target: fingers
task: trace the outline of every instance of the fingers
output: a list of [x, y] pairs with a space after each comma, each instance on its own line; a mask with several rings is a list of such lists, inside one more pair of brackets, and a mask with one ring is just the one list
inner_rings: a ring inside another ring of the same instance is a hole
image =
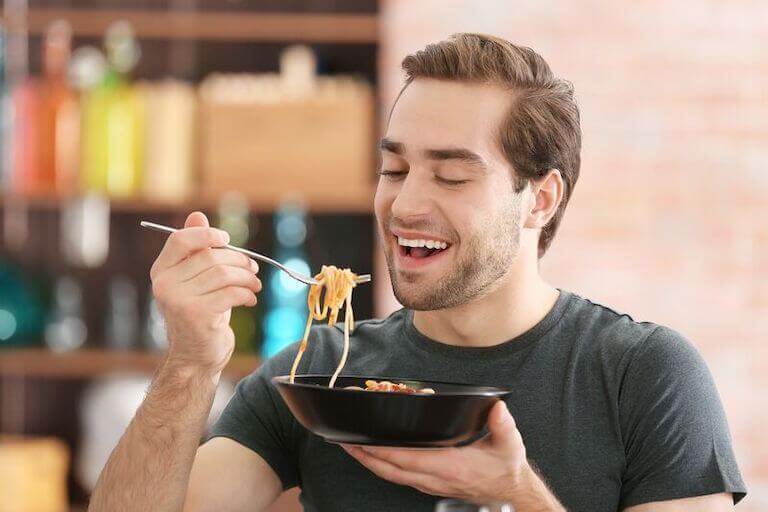
[[447, 448], [430, 452], [417, 452], [410, 450], [403, 450], [388, 448], [367, 447], [363, 451], [376, 458], [388, 462], [408, 471], [431, 474], [439, 477], [446, 476], [452, 471], [451, 468], [457, 465], [458, 461], [454, 462], [455, 448]]
[[186, 282], [184, 288], [184, 293], [191, 295], [203, 295], [227, 287], [241, 287], [249, 290], [255, 293], [260, 291], [262, 287], [262, 283], [250, 268], [246, 269], [241, 266], [225, 265], [218, 264], [213, 266], [202, 272], [197, 276]]
[[185, 228], [190, 227], [209, 227], [210, 225], [208, 219], [202, 212], [196, 211], [188, 215], [184, 225]]
[[523, 446], [522, 438], [516, 426], [516, 424], [505, 402], [499, 400], [494, 406], [489, 414], [488, 423], [489, 430], [491, 434], [490, 442], [494, 445], [502, 449], [509, 450], [516, 450]]
[[248, 257], [231, 250], [219, 248], [230, 241], [227, 232], [209, 227], [207, 218], [201, 212], [195, 212], [186, 219], [185, 228], [170, 235], [151, 270], [153, 293], [165, 314], [175, 314], [187, 323], [197, 319], [201, 321], [209, 314], [226, 313], [230, 308], [241, 305], [252, 306], [257, 303], [255, 294], [262, 290], [262, 284], [257, 275], [258, 265]]
[[352, 446], [342, 446], [343, 449], [359, 462], [375, 474], [380, 477], [394, 483], [413, 487], [423, 492], [434, 494], [444, 495], [442, 491], [444, 486], [441, 479], [432, 475], [402, 469], [393, 463], [380, 459], [373, 455], [358, 447]]
[[244, 268], [255, 274], [259, 271], [258, 265], [255, 261], [244, 255], [228, 249], [218, 248], [204, 249], [197, 252], [168, 271], [174, 273], [174, 279], [178, 282], [182, 282], [187, 281], [196, 277], [205, 271], [217, 265], [223, 265], [236, 266]]
[[230, 286], [206, 294], [201, 297], [205, 306], [206, 310], [215, 313], [223, 313], [228, 311], [232, 308], [239, 306], [253, 307], [257, 304], [257, 300], [255, 292], [249, 288]]
[[173, 266], [190, 256], [194, 253], [201, 250], [213, 247], [220, 247], [229, 243], [229, 236], [225, 231], [213, 228], [200, 226], [188, 227], [171, 234], [168, 238], [160, 254], [153, 265], [150, 275], [154, 278], [157, 273]]

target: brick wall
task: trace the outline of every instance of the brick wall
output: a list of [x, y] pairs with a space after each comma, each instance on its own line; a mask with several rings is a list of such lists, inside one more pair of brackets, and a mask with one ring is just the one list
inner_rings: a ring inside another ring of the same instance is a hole
[[[727, 411], [740, 464], [751, 493], [739, 508], [743, 512], [768, 510], [768, 395], [757, 390], [768, 390], [768, 124], [768, 3], [763, 0], [719, 1], [590, 1], [542, 0], [519, 2], [500, 1], [384, 0], [380, 72], [386, 109], [400, 87], [399, 62], [405, 54], [457, 31], [478, 31], [496, 34], [538, 50], [558, 74], [574, 82], [582, 111], [584, 138], [582, 174], [560, 232], [541, 267], [550, 282], [629, 313], [637, 319], [658, 322], [679, 330], [699, 347], [714, 374]], [[379, 315], [395, 306], [387, 285], [379, 279]]]

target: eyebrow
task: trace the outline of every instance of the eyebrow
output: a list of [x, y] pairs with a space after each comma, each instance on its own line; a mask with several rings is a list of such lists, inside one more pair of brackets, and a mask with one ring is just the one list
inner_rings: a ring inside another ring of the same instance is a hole
[[[485, 160], [478, 154], [468, 149], [462, 148], [445, 148], [441, 149], [429, 149], [422, 151], [428, 159], [441, 161], [454, 160], [476, 166], [483, 169], [488, 168]], [[381, 150], [390, 152], [399, 155], [405, 154], [405, 144], [382, 137], [379, 146]]]
[[444, 149], [429, 149], [424, 151], [425, 154], [429, 159], [442, 161], [451, 160], [455, 160], [485, 169], [486, 167], [485, 160], [477, 154], [467, 149], [461, 148], [448, 148]]
[[392, 139], [382, 138], [379, 144], [379, 148], [384, 151], [387, 151], [396, 154], [400, 155], [404, 154], [405, 150], [404, 144], [390, 140]]

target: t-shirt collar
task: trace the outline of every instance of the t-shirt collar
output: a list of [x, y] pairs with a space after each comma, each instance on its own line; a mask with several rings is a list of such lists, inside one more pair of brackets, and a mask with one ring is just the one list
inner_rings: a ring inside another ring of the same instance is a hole
[[528, 347], [545, 335], [559, 322], [570, 304], [573, 297], [572, 293], [564, 290], [558, 289], [560, 293], [555, 303], [545, 317], [527, 331], [514, 338], [492, 346], [484, 347], [465, 347], [446, 344], [430, 338], [418, 331], [413, 322], [413, 310], [404, 309], [403, 334], [407, 341], [415, 345], [418, 349], [439, 355], [465, 358], [496, 358], [522, 350]]

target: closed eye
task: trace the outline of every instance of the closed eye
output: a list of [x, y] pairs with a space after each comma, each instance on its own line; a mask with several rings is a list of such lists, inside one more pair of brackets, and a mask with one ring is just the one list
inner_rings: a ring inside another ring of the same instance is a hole
[[404, 178], [407, 173], [406, 171], [379, 170], [378, 173], [379, 176], [387, 177], [388, 179], [392, 179], [394, 180]]
[[439, 182], [443, 184], [454, 186], [461, 185], [466, 183], [470, 180], [452, 180], [436, 176], [435, 175], [435, 179]]

